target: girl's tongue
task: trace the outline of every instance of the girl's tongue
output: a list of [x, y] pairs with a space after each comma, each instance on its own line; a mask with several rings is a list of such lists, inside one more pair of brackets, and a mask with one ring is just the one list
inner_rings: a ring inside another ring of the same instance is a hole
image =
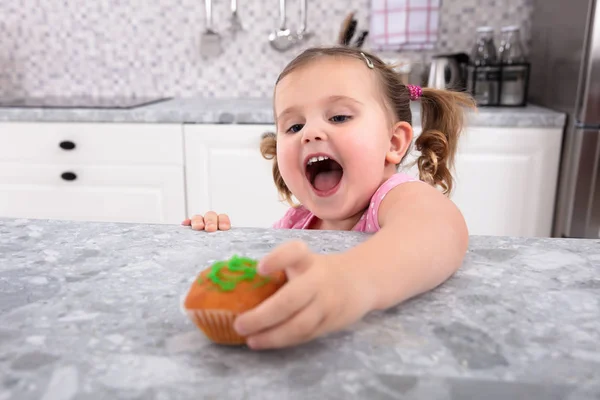
[[306, 166], [306, 174], [313, 187], [319, 191], [327, 191], [333, 189], [341, 180], [343, 173], [341, 165], [334, 160], [328, 159], [315, 162]]

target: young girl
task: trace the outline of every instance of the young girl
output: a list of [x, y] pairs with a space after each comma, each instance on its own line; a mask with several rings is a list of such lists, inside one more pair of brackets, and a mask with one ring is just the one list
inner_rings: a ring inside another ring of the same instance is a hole
[[[235, 327], [239, 333], [248, 337], [248, 346], [255, 349], [276, 348], [298, 344], [343, 328], [357, 321], [370, 311], [388, 308], [439, 285], [452, 275], [461, 265], [468, 243], [467, 227], [459, 210], [446, 196], [452, 189], [451, 167], [463, 121], [463, 106], [474, 107], [472, 99], [463, 93], [405, 86], [394, 71], [377, 57], [353, 48], [312, 48], [303, 52], [286, 67], [277, 80], [274, 95], [274, 109], [277, 133], [264, 136], [261, 148], [263, 156], [273, 160], [273, 178], [282, 197], [291, 203], [294, 196], [301, 205], [291, 207], [274, 228], [350, 230], [374, 233], [369, 239], [344, 253], [320, 254], [311, 252], [304, 243], [296, 241], [282, 244], [259, 262], [259, 273], [265, 274], [284, 269], [290, 281], [273, 296], [238, 318]], [[418, 152], [419, 181], [396, 170], [410, 150], [413, 135], [410, 101], [421, 100], [422, 134], [414, 141]], [[197, 230], [213, 231], [230, 229], [228, 216], [210, 212], [186, 220], [182, 223]]]

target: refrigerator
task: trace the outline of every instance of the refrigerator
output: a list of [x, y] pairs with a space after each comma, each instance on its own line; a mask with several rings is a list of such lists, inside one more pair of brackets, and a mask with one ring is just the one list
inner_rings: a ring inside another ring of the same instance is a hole
[[531, 66], [529, 101], [565, 113], [567, 117], [564, 134], [556, 197], [552, 236], [571, 238], [600, 238], [600, 0], [534, 0], [531, 28], [530, 56]]

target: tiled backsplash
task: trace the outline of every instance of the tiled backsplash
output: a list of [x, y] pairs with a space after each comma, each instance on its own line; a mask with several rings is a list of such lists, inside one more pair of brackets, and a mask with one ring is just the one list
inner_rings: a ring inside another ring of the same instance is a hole
[[[213, 0], [215, 27], [222, 36], [223, 53], [217, 57], [204, 59], [199, 53], [200, 39], [204, 26], [204, 0], [157, 0], [151, 1], [129, 0], [29, 0], [23, 3], [10, 0], [1, 0], [0, 9], [0, 96], [61, 96], [65, 95], [138, 96], [269, 96], [278, 73], [301, 47], [280, 54], [270, 47], [267, 35], [278, 26], [278, 0], [238, 0], [240, 15], [246, 31], [233, 38], [229, 30], [229, 0]], [[440, 37], [436, 52], [463, 51], [470, 49], [476, 25], [490, 25], [498, 28], [510, 24], [521, 24], [527, 37], [533, 0], [443, 0], [440, 18]], [[308, 0], [308, 29], [315, 34], [304, 46], [334, 44], [343, 17], [351, 10], [357, 11], [359, 30], [368, 28], [370, 0], [336, 0], [324, 1]], [[287, 0], [288, 22], [294, 30], [299, 24], [299, 0]], [[423, 61], [428, 54], [412, 53], [404, 54], [412, 60]]]

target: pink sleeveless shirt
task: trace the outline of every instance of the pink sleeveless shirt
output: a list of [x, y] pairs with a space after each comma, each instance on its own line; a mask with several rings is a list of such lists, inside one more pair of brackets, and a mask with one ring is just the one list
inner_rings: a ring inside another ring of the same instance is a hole
[[[352, 231], [371, 233], [377, 232], [380, 228], [378, 221], [378, 212], [380, 204], [388, 192], [395, 187], [403, 183], [417, 181], [418, 180], [409, 175], [401, 173], [396, 173], [381, 185], [372, 197], [368, 208], [361, 217], [357, 224], [353, 227]], [[303, 206], [294, 208], [290, 208], [282, 218], [272, 226], [276, 229], [307, 229], [311, 224], [316, 216]]]

